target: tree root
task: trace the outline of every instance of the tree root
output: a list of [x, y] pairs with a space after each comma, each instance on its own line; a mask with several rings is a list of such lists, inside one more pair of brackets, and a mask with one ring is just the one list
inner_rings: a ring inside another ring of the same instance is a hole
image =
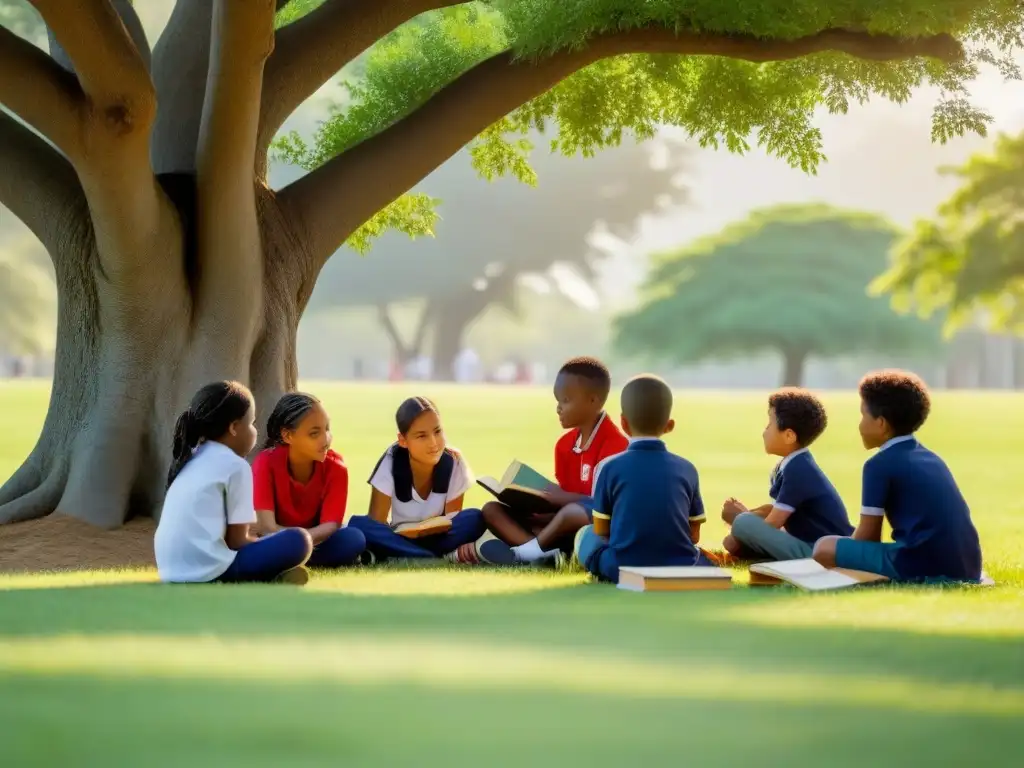
[[[5, 503], [0, 506], [0, 524], [24, 522], [45, 517], [55, 511], [65, 487], [65, 479], [63, 467], [57, 467], [43, 482], [33, 489]], [[10, 482], [5, 488], [12, 486]]]
[[42, 478], [38, 465], [34, 455], [30, 455], [15, 473], [0, 488], [0, 514], [5, 506], [30, 493], [40, 486]]

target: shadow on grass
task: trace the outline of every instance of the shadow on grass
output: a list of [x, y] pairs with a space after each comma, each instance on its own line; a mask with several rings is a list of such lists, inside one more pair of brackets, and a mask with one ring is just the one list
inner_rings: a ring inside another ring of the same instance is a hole
[[339, 582], [335, 591], [256, 586], [167, 586], [156, 584], [126, 584], [1, 591], [0, 596], [0, 639], [72, 635], [197, 636], [256, 639], [295, 638], [336, 641], [341, 654], [348, 639], [362, 637], [451, 638], [495, 649], [495, 662], [500, 662], [501, 646], [524, 645], [564, 652], [598, 653], [651, 662], [745, 665], [760, 669], [795, 669], [805, 673], [892, 675], [932, 683], [977, 683], [999, 687], [1024, 685], [1024, 644], [1019, 636], [968, 636], [912, 633], [900, 628], [851, 628], [847, 626], [786, 626], [784, 620], [760, 626], [728, 618], [747, 605], [784, 615], [798, 601], [815, 599], [787, 589], [689, 593], [685, 595], [627, 595], [605, 585], [566, 582], [553, 576], [535, 580], [492, 572], [496, 584], [504, 582], [506, 591], [462, 595], [348, 594], [362, 579]]
[[[575, 583], [568, 578], [441, 572], [326, 578], [319, 589], [125, 584], [0, 590], [0, 655], [9, 655], [0, 679], [0, 765], [140, 765], [157, 766], [451, 765], [724, 766], [854, 766], [959, 765], [1020, 766], [1024, 753], [1017, 731], [1024, 706], [1024, 652], [1019, 638], [916, 634], [898, 630], [748, 625], [727, 618], [737, 607], [758, 606], [783, 613], [806, 596], [787, 590], [737, 590], [679, 595], [627, 595], [603, 585]], [[432, 580], [443, 594], [404, 594], [406, 577]], [[447, 579], [467, 584], [467, 594], [450, 594]], [[369, 594], [374, 583], [395, 593]]]
[[217, 765], [224, 766], [540, 766], [735, 766], [856, 768], [919, 765], [976, 765], [982, 753], [984, 766], [1019, 766], [1022, 755], [1014, 719], [907, 712], [883, 715], [866, 707], [816, 707], [789, 703], [761, 705], [716, 701], [712, 690], [703, 698], [669, 702], [622, 695], [584, 696], [569, 693], [441, 690], [420, 685], [345, 686], [328, 683], [285, 686], [243, 681], [230, 684], [199, 681], [10, 677], [3, 680], [0, 716], [9, 727], [0, 749], [6, 765], [149, 766]]

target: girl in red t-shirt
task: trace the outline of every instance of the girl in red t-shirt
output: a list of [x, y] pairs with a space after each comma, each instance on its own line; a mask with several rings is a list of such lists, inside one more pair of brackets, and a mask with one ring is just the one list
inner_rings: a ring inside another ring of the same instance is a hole
[[361, 530], [344, 526], [348, 492], [348, 471], [341, 456], [330, 449], [332, 440], [329, 417], [318, 399], [306, 393], [289, 393], [280, 399], [269, 418], [266, 445], [253, 464], [254, 486], [254, 502], [260, 533], [266, 535], [288, 527], [307, 529], [315, 546], [307, 566], [329, 568], [357, 564], [366, 548], [366, 538]]

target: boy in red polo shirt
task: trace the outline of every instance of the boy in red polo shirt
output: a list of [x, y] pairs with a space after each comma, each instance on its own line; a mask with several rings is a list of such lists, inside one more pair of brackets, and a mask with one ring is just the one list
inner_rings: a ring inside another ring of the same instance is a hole
[[547, 496], [560, 510], [556, 513], [535, 516], [523, 522], [498, 501], [489, 502], [482, 510], [485, 521], [493, 534], [512, 547], [518, 561], [528, 563], [544, 560], [559, 562], [563, 552], [571, 551], [576, 531], [592, 522], [592, 494], [596, 467], [605, 458], [622, 452], [629, 446], [628, 438], [605, 412], [604, 407], [611, 389], [611, 376], [607, 367], [594, 357], [578, 357], [565, 362], [555, 379], [554, 392], [559, 422], [566, 431], [555, 445], [555, 476], [558, 486], [548, 491]]

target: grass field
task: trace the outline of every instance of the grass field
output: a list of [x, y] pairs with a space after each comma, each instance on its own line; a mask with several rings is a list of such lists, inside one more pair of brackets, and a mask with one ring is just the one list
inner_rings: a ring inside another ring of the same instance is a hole
[[[883, 588], [822, 595], [738, 587], [727, 593], [631, 594], [588, 582], [581, 574], [436, 568], [320, 574], [304, 591], [278, 587], [160, 587], [147, 572], [0, 576], [0, 766], [104, 766], [525, 765], [648, 766], [1022, 766], [1024, 750], [1019, 734], [1024, 703], [1024, 396], [936, 393], [933, 417], [921, 437], [946, 457], [971, 502], [995, 588], [927, 589]], [[764, 501], [772, 459], [760, 453], [764, 396], [681, 392], [670, 447], [696, 462], [709, 511], [731, 494], [753, 504]], [[557, 425], [548, 391], [424, 386], [441, 406], [449, 441], [461, 449], [478, 474], [499, 474], [511, 458], [520, 458], [549, 473]], [[369, 496], [363, 481], [392, 437], [392, 412], [409, 388], [309, 384], [334, 416], [335, 443], [354, 475], [352, 510], [363, 513]], [[814, 452], [853, 510], [858, 509], [859, 473], [865, 455], [856, 435], [856, 397], [837, 393], [826, 398], [832, 424]], [[0, 444], [0, 477], [7, 477], [30, 448], [43, 419], [47, 391], [36, 385], [2, 385], [0, 408], [7, 422]], [[707, 543], [720, 541], [724, 527], [714, 519], [703, 532]]]

